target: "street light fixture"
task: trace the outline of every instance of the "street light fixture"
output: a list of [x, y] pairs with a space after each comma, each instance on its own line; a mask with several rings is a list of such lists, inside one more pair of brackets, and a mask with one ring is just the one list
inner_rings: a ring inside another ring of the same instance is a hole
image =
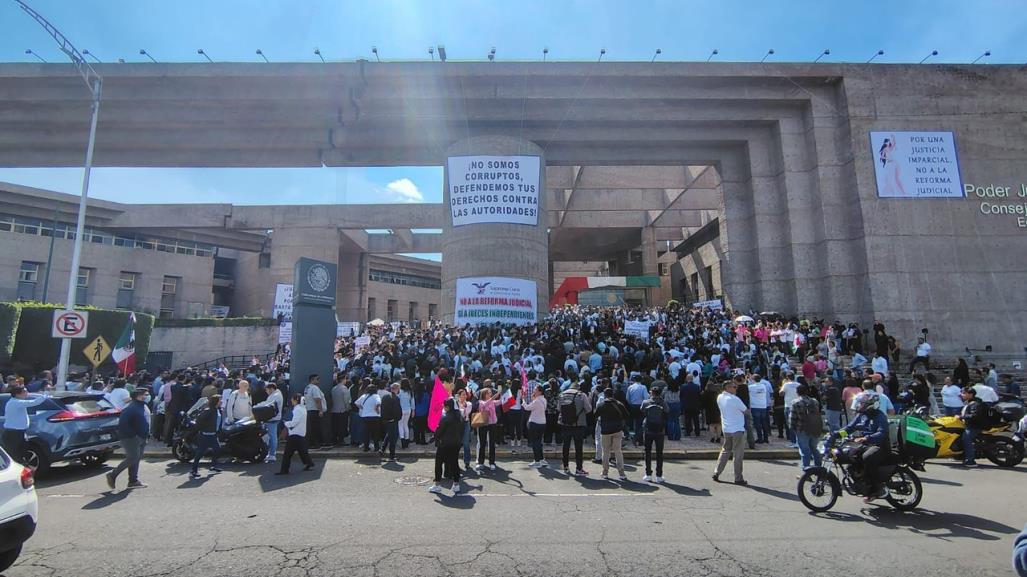
[[213, 63], [213, 60], [206, 53], [203, 48], [196, 49], [198, 54], [203, 56], [208, 62]]
[[933, 50], [933, 51], [923, 58], [918, 64], [922, 64], [931, 57], [934, 56], [938, 55], [938, 51], [937, 50]]
[[658, 48], [657, 48], [651, 60], [653, 63], [658, 55], [662, 54], [662, 50]]
[[325, 60], [318, 47], [314, 49], [314, 54], [319, 57], [323, 64], [324, 62], [325, 64]]
[[543, 50], [543, 62], [545, 62], [547, 58], [549, 51], [548, 47], [544, 47]]
[[603, 57], [606, 53], [606, 49], [605, 48], [601, 48], [600, 54], [598, 60], [596, 61], [601, 61]]
[[772, 48], [768, 50], [768, 51], [760, 61], [761, 63], [765, 62], [767, 58], [775, 53], [774, 49]]
[[713, 49], [706, 61], [706, 62], [710, 62], [713, 57], [719, 54], [719, 50], [717, 49]]
[[266, 63], [269, 63], [269, 61], [262, 51], [261, 49], [257, 49], [255, 53], [261, 57]]
[[139, 52], [140, 55], [143, 55], [150, 59], [153, 63], [157, 63], [157, 61], [144, 49], [140, 49]]
[[96, 54], [91, 53], [88, 49], [84, 49], [82, 52], [83, 55], [92, 57], [97, 63], [101, 63], [103, 62], [94, 55]]
[[495, 59], [496, 49], [495, 47], [492, 47], [488, 55], [488, 60], [493, 63]]
[[441, 62], [446, 62], [447, 58], [446, 50], [444, 45], [440, 44], [437, 47], [437, 51]]
[[822, 57], [829, 55], [830, 55], [830, 51], [829, 49], [825, 49], [824, 51], [820, 53], [816, 59], [815, 58], [814, 63], [816, 63], [820, 61]]
[[875, 54], [871, 56], [871, 58], [866, 62], [868, 63], [872, 62], [877, 56], [881, 56], [885, 54], [884, 50], [879, 49]]
[[372, 53], [373, 53], [375, 57], [377, 62], [380, 62], [380, 59], [377, 47], [376, 46], [372, 46]]
[[[91, 120], [83, 173], [82, 190], [79, 201], [76, 229], [69, 275], [68, 289], [65, 306], [74, 309], [78, 272], [80, 264], [88, 194], [98, 116], [101, 100], [102, 78], [84, 57], [59, 30], [22, 0], [15, 0], [23, 10], [37, 22], [57, 42], [59, 49], [69, 57], [91, 93]], [[66, 381], [71, 350], [71, 339], [63, 338], [61, 342], [60, 357], [58, 365], [57, 388], [64, 389]]]
[[25, 49], [25, 54], [34, 56], [42, 62], [46, 63], [47, 61], [31, 49]]
[[991, 54], [990, 50], [986, 51], [981, 55], [971, 62], [971, 64], [975, 64], [983, 58], [990, 56]]
[[436, 60], [435, 59], [435, 51], [434, 47], [430, 46], [429, 45], [428, 52], [432, 61]]

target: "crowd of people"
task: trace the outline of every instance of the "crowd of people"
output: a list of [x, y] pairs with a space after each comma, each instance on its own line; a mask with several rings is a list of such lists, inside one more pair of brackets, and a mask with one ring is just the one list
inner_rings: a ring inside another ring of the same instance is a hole
[[[484, 475], [496, 468], [496, 445], [529, 451], [532, 468], [548, 468], [544, 446], [562, 446], [562, 470], [568, 475], [586, 475], [582, 450], [587, 438], [606, 479], [612, 460], [620, 479], [626, 479], [622, 447], [628, 443], [645, 450], [645, 481], [662, 482], [664, 441], [694, 436], [722, 446], [715, 479], [733, 457], [735, 482], [742, 484], [743, 451], [777, 438], [800, 451], [803, 467], [819, 463], [815, 442], [824, 431], [836, 431], [855, 418], [854, 398], [861, 393], [876, 395], [882, 412], [891, 415], [910, 402], [931, 407], [933, 414], [957, 414], [967, 402], [964, 391], [969, 385], [981, 401], [997, 400], [998, 392], [1019, 394], [1018, 384], [1006, 375], [1000, 383], [994, 366], [970, 368], [964, 359], [941, 383], [931, 371], [931, 348], [924, 335], [918, 341], [909, 369], [918, 371], [903, 385], [889, 363], [898, 363], [898, 345], [879, 322], [867, 336], [857, 325], [772, 317], [735, 317], [731, 311], [674, 307], [573, 307], [557, 309], [536, 325], [447, 327], [433, 322], [423, 327], [367, 327], [370, 343], [358, 347], [356, 337], [337, 339], [333, 383], [323, 384], [312, 374], [300, 390], [290, 390], [290, 351], [287, 344], [265, 359], [254, 357], [248, 369], [233, 372], [225, 367], [135, 374], [105, 381], [78, 374], [67, 388], [103, 392], [113, 408], [124, 409], [134, 400], [145, 403], [149, 437], [170, 444], [183, 413], [199, 412], [202, 444], [192, 465], [196, 476], [199, 459], [208, 451], [216, 468], [218, 428], [253, 416], [255, 408], [270, 407], [267, 462], [275, 462], [280, 434], [286, 432], [286, 449], [280, 473], [287, 474], [292, 453], [299, 452], [307, 468], [312, 466], [307, 450], [348, 444], [395, 461], [397, 446], [437, 444], [436, 492], [444, 476], [456, 481], [468, 469]], [[17, 399], [53, 390], [51, 372], [45, 371], [26, 383], [10, 376], [5, 385]], [[17, 428], [27, 424], [9, 417], [5, 423], [5, 446], [16, 447]], [[627, 321], [648, 322], [648, 334], [625, 334]], [[943, 407], [937, 407], [935, 392], [940, 392]]]

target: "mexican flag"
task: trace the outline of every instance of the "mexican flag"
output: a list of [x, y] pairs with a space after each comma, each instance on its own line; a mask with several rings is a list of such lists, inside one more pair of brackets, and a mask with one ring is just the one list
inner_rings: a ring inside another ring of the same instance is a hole
[[134, 327], [136, 319], [134, 313], [132, 313], [126, 326], [116, 344], [112, 353], [112, 357], [122, 374], [127, 376], [135, 371], [135, 338]]

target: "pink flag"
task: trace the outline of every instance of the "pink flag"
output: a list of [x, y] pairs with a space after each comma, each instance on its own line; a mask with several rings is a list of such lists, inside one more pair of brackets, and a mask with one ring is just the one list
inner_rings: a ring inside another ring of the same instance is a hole
[[428, 428], [433, 432], [436, 430], [443, 415], [444, 401], [451, 396], [451, 392], [445, 387], [440, 377], [436, 375], [430, 402], [428, 418]]

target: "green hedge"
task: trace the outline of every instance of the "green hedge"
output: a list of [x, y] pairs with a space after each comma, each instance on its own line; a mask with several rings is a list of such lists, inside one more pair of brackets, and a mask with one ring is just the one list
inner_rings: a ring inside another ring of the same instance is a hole
[[240, 317], [236, 318], [203, 318], [181, 319], [156, 319], [155, 327], [166, 328], [201, 327], [249, 327], [278, 326], [278, 320], [259, 317]]
[[21, 314], [21, 307], [15, 303], [0, 303], [0, 365], [6, 365], [10, 363], [12, 358], [15, 345], [15, 337]]
[[[55, 366], [59, 358], [60, 340], [51, 337], [52, 310], [64, 308], [62, 305], [35, 303], [0, 303], [0, 333], [4, 330], [3, 320], [5, 308], [16, 308], [21, 316], [15, 324], [15, 335], [13, 351], [6, 363], [0, 355], [0, 363], [9, 364], [34, 371]], [[86, 337], [72, 340], [71, 364], [91, 366], [82, 351], [98, 336], [102, 336], [111, 348], [115, 346], [130, 317], [130, 312], [100, 309], [93, 307], [76, 307], [90, 312]], [[155, 319], [152, 315], [136, 312], [135, 349], [137, 367], [141, 367], [145, 360]], [[112, 372], [115, 366], [111, 356], [98, 368], [103, 372]]]

